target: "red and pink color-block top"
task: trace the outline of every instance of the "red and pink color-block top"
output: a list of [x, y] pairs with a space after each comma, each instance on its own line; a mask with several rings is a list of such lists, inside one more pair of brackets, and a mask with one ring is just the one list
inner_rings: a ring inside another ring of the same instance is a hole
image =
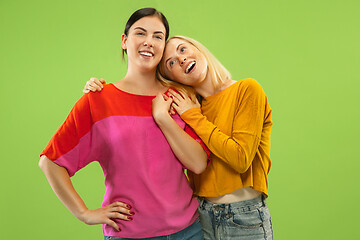
[[[71, 177], [78, 171], [93, 161], [98, 161], [104, 171], [106, 191], [103, 202], [103, 206], [119, 201], [130, 204], [135, 214], [132, 221], [116, 220], [122, 231], [118, 232], [108, 225], [103, 225], [103, 235], [133, 238], [143, 238], [171, 234], [186, 228], [198, 217], [197, 210], [198, 205], [183, 170], [183, 166], [173, 153], [165, 137], [155, 122], [152, 116], [152, 96], [135, 95], [120, 90], [111, 84], [106, 84], [101, 92], [85, 94], [75, 105], [65, 121], [57, 131], [41, 154], [46, 156], [57, 164], [66, 168]], [[177, 114], [172, 117], [187, 133], [200, 142], [209, 155], [208, 150], [190, 127], [185, 124]]]

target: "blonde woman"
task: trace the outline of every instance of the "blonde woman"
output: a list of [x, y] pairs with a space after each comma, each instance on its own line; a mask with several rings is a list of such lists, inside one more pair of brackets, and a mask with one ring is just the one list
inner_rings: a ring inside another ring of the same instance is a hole
[[[158, 67], [158, 79], [164, 82], [174, 81], [193, 88], [194, 94], [190, 91], [178, 93], [170, 90], [173, 101], [172, 107], [178, 112], [183, 120], [191, 126], [212, 152], [210, 164], [202, 174], [189, 173], [189, 180], [192, 187], [199, 200], [199, 211], [205, 239], [272, 239], [272, 225], [270, 213], [266, 203], [266, 199], [268, 195], [268, 184], [267, 175], [271, 167], [270, 152], [270, 136], [272, 123], [271, 116], [272, 112], [265, 94], [259, 83], [252, 79], [245, 79], [237, 81], [232, 80], [229, 72], [222, 65], [203, 45], [191, 38], [176, 35], [168, 40], [165, 49], [163, 58]], [[98, 81], [91, 81], [92, 85], [99, 89]], [[200, 100], [201, 105], [195, 96]]]

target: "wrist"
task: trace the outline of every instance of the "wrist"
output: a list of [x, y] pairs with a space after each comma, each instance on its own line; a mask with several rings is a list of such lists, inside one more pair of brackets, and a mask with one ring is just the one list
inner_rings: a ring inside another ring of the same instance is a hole
[[74, 214], [76, 218], [77, 218], [81, 221], [85, 223], [86, 223], [86, 215], [89, 209], [86, 207], [84, 208], [83, 208], [79, 210]]
[[202, 114], [201, 109], [197, 107], [193, 107], [195, 108], [190, 108], [184, 111], [180, 114], [179, 114], [181, 117], [189, 113], [193, 112], [197, 112]]
[[158, 113], [153, 116], [156, 123], [160, 126], [166, 125], [168, 122], [168, 121], [172, 119], [169, 113], [167, 112], [163, 112], [165, 113]]

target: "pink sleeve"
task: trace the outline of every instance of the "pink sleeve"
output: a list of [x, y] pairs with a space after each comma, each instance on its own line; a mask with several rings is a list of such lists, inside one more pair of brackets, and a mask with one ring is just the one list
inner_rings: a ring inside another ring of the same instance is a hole
[[203, 141], [201, 140], [190, 126], [186, 124], [185, 127], [184, 131], [190, 136], [198, 142], [200, 143], [200, 144], [203, 148], [207, 154], [208, 158], [208, 165], [210, 161], [210, 156], [211, 152], [210, 151]]

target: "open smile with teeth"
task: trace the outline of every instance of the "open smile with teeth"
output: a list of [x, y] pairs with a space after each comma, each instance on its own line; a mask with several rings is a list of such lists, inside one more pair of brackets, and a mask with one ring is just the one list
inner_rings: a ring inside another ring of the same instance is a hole
[[145, 56], [150, 57], [154, 56], [154, 54], [150, 52], [139, 51], [141, 52], [139, 52], [141, 56], [142, 55]]
[[187, 67], [185, 71], [186, 75], [187, 74], [195, 67], [196, 63], [195, 61], [194, 61], [190, 63]]

